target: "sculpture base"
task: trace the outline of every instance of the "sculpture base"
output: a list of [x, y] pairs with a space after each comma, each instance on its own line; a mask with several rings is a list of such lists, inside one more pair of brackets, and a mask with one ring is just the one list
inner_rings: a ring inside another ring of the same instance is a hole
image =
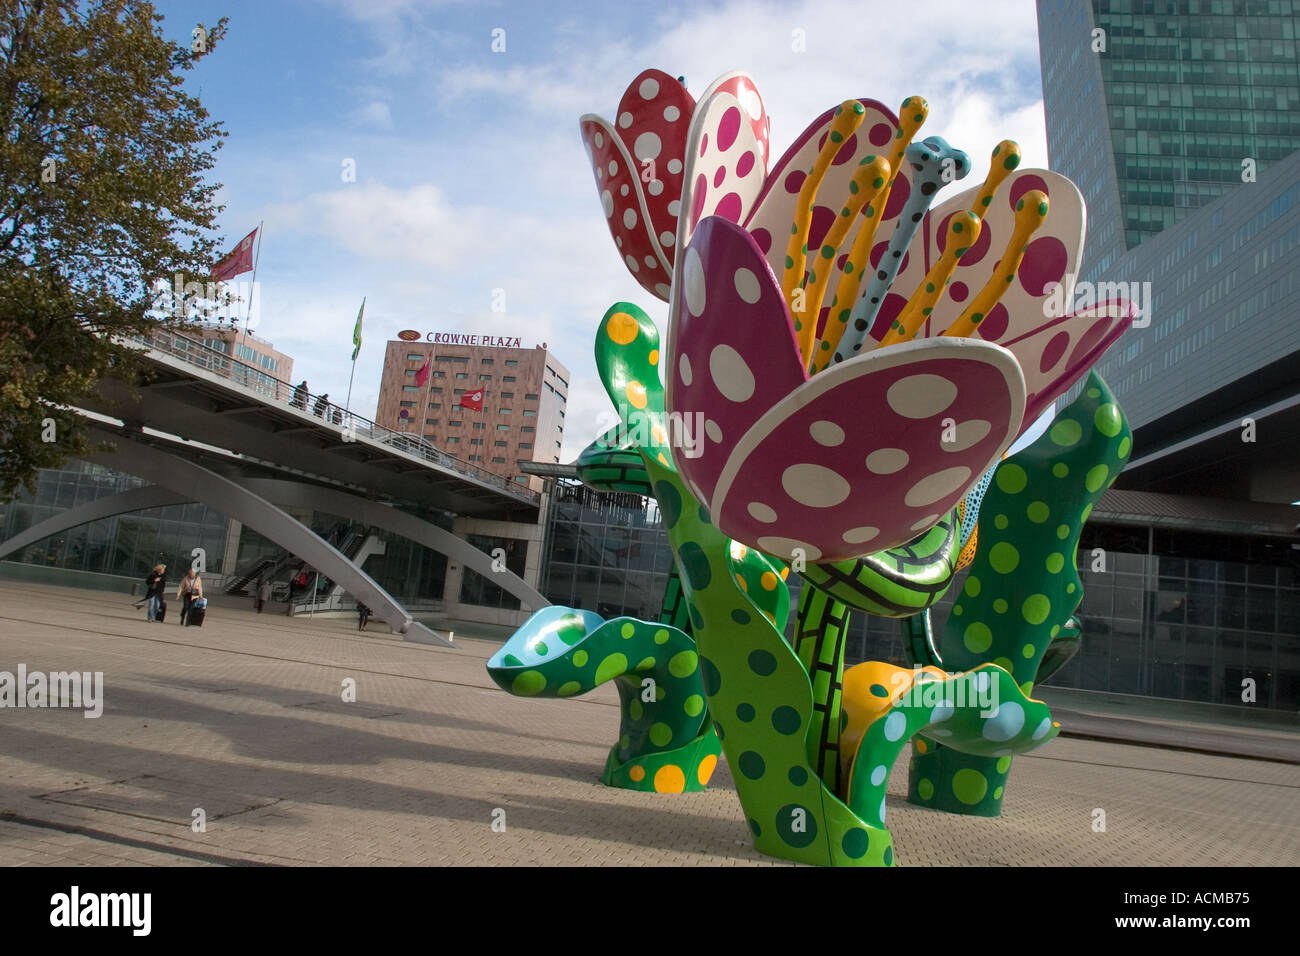
[[962, 753], [919, 736], [913, 740], [913, 753], [909, 768], [908, 801], [913, 804], [956, 814], [990, 817], [1000, 816], [1006, 781], [1012, 762], [1011, 756], [983, 757]]
[[705, 789], [717, 765], [721, 749], [721, 744], [711, 721], [707, 721], [705, 730], [688, 744], [674, 750], [648, 754], [620, 762], [617, 757], [618, 745], [610, 750], [601, 779], [606, 786], [645, 792], [676, 793], [701, 791]]

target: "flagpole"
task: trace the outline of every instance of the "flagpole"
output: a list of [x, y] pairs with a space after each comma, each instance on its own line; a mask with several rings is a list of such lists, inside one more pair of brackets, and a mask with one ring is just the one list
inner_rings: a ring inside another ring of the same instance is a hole
[[[355, 365], [357, 356], [359, 353], [360, 343], [355, 341], [358, 331], [354, 326], [354, 353], [352, 361], [352, 369], [350, 375], [348, 393], [345, 402], [345, 410], [349, 415], [350, 421], [350, 400], [355, 372]], [[365, 298], [363, 295], [363, 302], [358, 317], [358, 324], [361, 320], [361, 316], [364, 310]]]
[[251, 312], [252, 302], [256, 292], [256, 281], [258, 266], [260, 259], [260, 248], [262, 243], [264, 227], [264, 220], [259, 222], [258, 232], [257, 247], [255, 253], [255, 260], [252, 280], [252, 284], [245, 323], [245, 331], [247, 332], [249, 322], [251, 321]]

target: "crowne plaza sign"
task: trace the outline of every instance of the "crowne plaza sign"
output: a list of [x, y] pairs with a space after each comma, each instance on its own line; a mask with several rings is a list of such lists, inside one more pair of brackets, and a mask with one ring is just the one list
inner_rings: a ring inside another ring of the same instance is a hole
[[[521, 348], [521, 337], [516, 337], [429, 331], [424, 336], [426, 341], [435, 344], [513, 348]], [[420, 333], [413, 330], [404, 330], [398, 333], [398, 338], [408, 342], [420, 339]]]

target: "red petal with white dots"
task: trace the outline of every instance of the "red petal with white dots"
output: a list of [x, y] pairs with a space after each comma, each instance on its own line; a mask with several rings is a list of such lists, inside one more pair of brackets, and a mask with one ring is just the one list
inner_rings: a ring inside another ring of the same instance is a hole
[[673, 263], [688, 133], [696, 102], [681, 83], [661, 70], [650, 69], [643, 72], [632, 81], [620, 102], [615, 122], [620, 138], [637, 163], [637, 175], [642, 184], [643, 196], [654, 234], [669, 266]]
[[636, 168], [624, 145], [608, 123], [599, 116], [588, 114], [580, 119], [580, 129], [591, 161], [597, 189], [610, 231], [626, 267], [648, 292], [666, 301], [671, 283], [671, 269], [655, 236], [648, 228], [649, 218]]

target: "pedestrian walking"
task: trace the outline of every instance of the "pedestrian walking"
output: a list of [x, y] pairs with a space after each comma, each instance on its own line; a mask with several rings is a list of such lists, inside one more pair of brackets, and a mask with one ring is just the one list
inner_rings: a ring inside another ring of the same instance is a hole
[[161, 620], [166, 611], [165, 598], [166, 579], [165, 574], [166, 568], [165, 564], [157, 564], [146, 578], [145, 583], [146, 588], [145, 603], [147, 607], [146, 616], [148, 621]]
[[257, 613], [262, 613], [264, 604], [271, 599], [272, 587], [270, 582], [264, 579], [259, 581], [257, 589], [256, 606]]
[[182, 601], [179, 624], [184, 627], [194, 601], [203, 597], [203, 591], [200, 577], [195, 568], [191, 567], [187, 573], [181, 580], [178, 586], [176, 597]]
[[369, 619], [371, 615], [371, 611], [365, 604], [358, 601], [357, 605], [357, 609], [359, 617], [358, 631], [365, 631]]
[[318, 397], [313, 407], [313, 414], [318, 417], [322, 418], [326, 417], [326, 412], [329, 406], [328, 397], [327, 393]]
[[307, 382], [305, 379], [295, 388], [292, 401], [292, 405], [303, 410], [307, 409], [306, 408], [308, 393], [308, 387]]

